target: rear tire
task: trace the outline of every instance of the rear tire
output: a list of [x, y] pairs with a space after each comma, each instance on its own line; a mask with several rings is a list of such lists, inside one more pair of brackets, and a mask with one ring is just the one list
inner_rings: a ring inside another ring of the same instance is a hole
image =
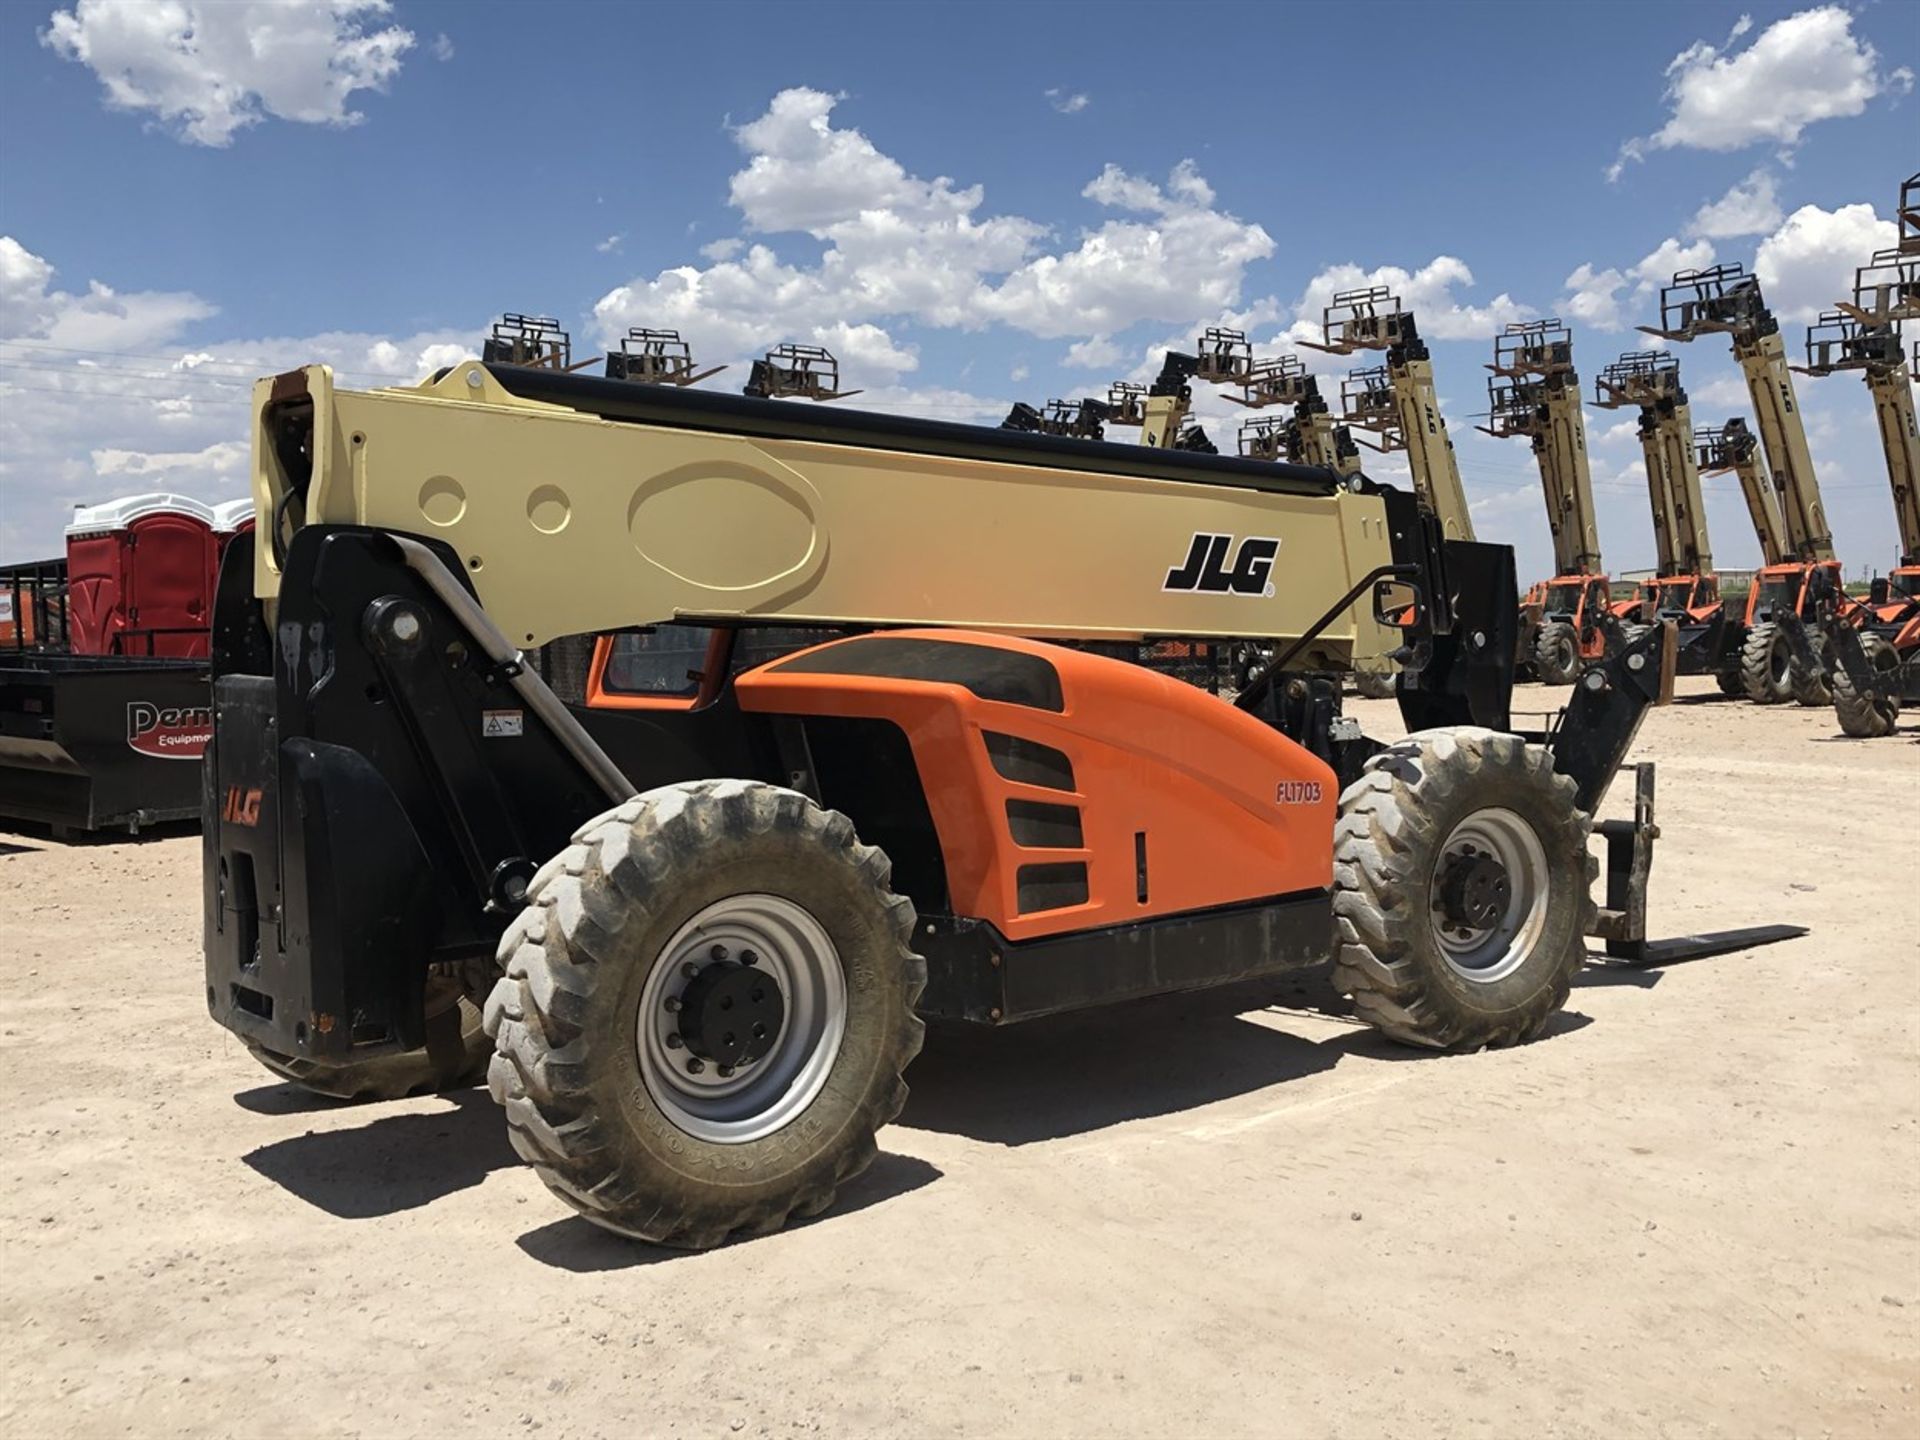
[[[1547, 752], [1510, 734], [1465, 727], [1417, 733], [1381, 752], [1341, 797], [1335, 840], [1335, 905], [1340, 945], [1333, 976], [1360, 1016], [1393, 1039], [1434, 1049], [1467, 1050], [1520, 1043], [1537, 1037], [1563, 1004], [1585, 956], [1584, 936], [1593, 913], [1590, 887], [1598, 866], [1588, 851], [1590, 818], [1578, 808], [1574, 781], [1557, 773]], [[1458, 899], [1485, 905], [1478, 929], [1447, 907]], [[1490, 887], [1499, 878], [1476, 872], [1480, 857], [1493, 857], [1508, 882], [1506, 893]]]
[[1736, 663], [1716, 671], [1714, 675], [1717, 686], [1722, 694], [1729, 697], [1740, 698], [1745, 694], [1742, 672]]
[[1791, 650], [1785, 637], [1772, 622], [1762, 622], [1751, 627], [1739, 657], [1743, 692], [1752, 703], [1767, 705], [1782, 703], [1790, 697]]
[[[486, 1004], [486, 1027], [496, 1040], [488, 1087], [507, 1113], [510, 1141], [552, 1190], [597, 1226], [646, 1241], [695, 1249], [781, 1228], [793, 1214], [816, 1215], [875, 1157], [875, 1131], [898, 1114], [908, 1092], [901, 1073], [922, 1045], [923, 1025], [912, 1009], [926, 983], [926, 962], [910, 952], [914, 907], [891, 890], [889, 858], [858, 840], [850, 821], [791, 790], [744, 780], [707, 780], [656, 789], [592, 821], [532, 881], [527, 906], [501, 940], [506, 972]], [[778, 981], [766, 1050], [722, 1065], [711, 1047], [749, 1005], [719, 1005], [727, 986], [766, 974]]]
[[1571, 685], [1580, 673], [1580, 648], [1578, 632], [1567, 622], [1554, 621], [1543, 624], [1535, 638], [1534, 663], [1539, 679], [1544, 683], [1556, 685]]
[[1810, 672], [1796, 658], [1789, 668], [1788, 685], [1793, 698], [1800, 706], [1810, 708], [1825, 708], [1833, 703], [1833, 692], [1828, 677], [1829, 646], [1826, 635], [1810, 628], [1807, 638], [1820, 664]]
[[1391, 670], [1382, 672], [1355, 671], [1352, 676], [1356, 692], [1362, 697], [1372, 699], [1391, 699], [1397, 696], [1397, 683], [1395, 673]]
[[441, 1054], [429, 1049], [384, 1054], [340, 1066], [280, 1054], [255, 1044], [247, 1047], [255, 1059], [275, 1076], [313, 1094], [349, 1102], [384, 1101], [465, 1088], [479, 1083], [485, 1075], [493, 1047], [483, 1028], [483, 994], [497, 974], [491, 959], [466, 966], [461, 977], [430, 975], [426, 1003], [428, 1025], [459, 1023], [458, 1046], [443, 1046]]
[[[1879, 738], [1892, 733], [1898, 722], [1900, 707], [1898, 688], [1884, 695], [1864, 694], [1855, 689], [1844, 667], [1834, 666], [1832, 687], [1834, 707], [1843, 732], [1854, 738]], [[1899, 669], [1901, 661], [1893, 646], [1880, 635], [1869, 632], [1860, 636], [1861, 645], [1870, 666], [1882, 677], [1890, 676]]]

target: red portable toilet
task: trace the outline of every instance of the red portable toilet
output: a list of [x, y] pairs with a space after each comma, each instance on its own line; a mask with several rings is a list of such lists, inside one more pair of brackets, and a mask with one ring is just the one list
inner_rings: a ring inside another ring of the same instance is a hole
[[252, 532], [255, 527], [255, 509], [252, 497], [224, 502], [211, 508], [215, 547], [215, 558], [210, 595], [217, 594], [218, 574], [228, 546], [238, 535]]
[[147, 494], [78, 509], [67, 529], [70, 637], [73, 654], [204, 658], [208, 652], [208, 630], [218, 552], [211, 509], [195, 499], [175, 494]]

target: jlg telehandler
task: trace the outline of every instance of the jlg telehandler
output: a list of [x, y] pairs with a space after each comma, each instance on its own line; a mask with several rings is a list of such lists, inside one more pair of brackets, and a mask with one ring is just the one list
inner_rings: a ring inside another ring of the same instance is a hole
[[[1758, 280], [1736, 263], [1679, 272], [1660, 293], [1661, 325], [1637, 327], [1643, 332], [1671, 341], [1689, 342], [1709, 334], [1727, 334], [1746, 381], [1764, 458], [1771, 473], [1785, 535], [1785, 559], [1765, 564], [1754, 577], [1743, 619], [1745, 634], [1740, 660], [1743, 692], [1756, 703], [1773, 704], [1792, 699], [1809, 706], [1829, 704], [1831, 695], [1823, 668], [1796, 660], [1797, 629], [1814, 619], [1813, 595], [1829, 583], [1838, 587], [1840, 572], [1777, 319], [1765, 302]], [[1816, 585], [1815, 571], [1825, 572]]]
[[1712, 674], [1725, 695], [1741, 694], [1740, 656], [1745, 627], [1726, 610], [1714, 568], [1689, 400], [1680, 380], [1678, 358], [1662, 350], [1624, 353], [1596, 376], [1594, 404], [1601, 409], [1636, 408], [1640, 415], [1638, 426], [1656, 544], [1656, 574], [1642, 585], [1633, 624], [1673, 622], [1678, 628], [1676, 674]]
[[[1639, 768], [1633, 820], [1591, 821], [1672, 659], [1666, 631], [1652, 631], [1586, 675], [1550, 732], [1516, 731], [1509, 714], [1516, 601], [1510, 550], [1450, 539], [1408, 493], [1326, 469], [838, 410], [506, 363], [462, 362], [416, 387], [351, 393], [318, 365], [259, 382], [253, 408], [257, 543], [228, 552], [214, 628], [214, 736], [206, 766], [205, 951], [208, 1009], [276, 1072], [333, 1095], [388, 1095], [460, 1083], [484, 1064], [516, 1149], [555, 1192], [599, 1226], [656, 1242], [703, 1247], [819, 1212], [872, 1158], [928, 1019], [989, 1025], [1328, 963], [1360, 1015], [1395, 1039], [1451, 1051], [1523, 1042], [1547, 1029], [1595, 935], [1626, 961], [1647, 964], [1781, 937], [1780, 929], [1648, 943], [1644, 894], [1655, 832], [1651, 766]], [[1051, 641], [1258, 640], [1275, 662], [1231, 703], [1136, 665]], [[1402, 645], [1405, 739], [1382, 745], [1339, 714], [1339, 671]], [[599, 634], [583, 703], [565, 703], [543, 680], [526, 647]], [[1608, 841], [1605, 907], [1591, 898], [1593, 833]]]
[[1585, 666], [1616, 654], [1628, 639], [1620, 609], [1637, 610], [1637, 601], [1616, 609], [1601, 555], [1586, 444], [1580, 383], [1571, 359], [1571, 330], [1556, 319], [1509, 323], [1495, 339], [1495, 359], [1488, 367], [1489, 419], [1480, 430], [1496, 438], [1527, 437], [1540, 474], [1554, 552], [1555, 574], [1528, 589], [1522, 625], [1533, 629], [1532, 637], [1522, 636], [1521, 656], [1545, 684], [1573, 684]]
[[1894, 504], [1900, 563], [1864, 605], [1846, 596], [1837, 585], [1824, 587], [1820, 632], [1825, 649], [1811, 658], [1825, 666], [1839, 720], [1846, 734], [1864, 738], [1892, 733], [1902, 704], [1920, 700], [1920, 431], [1913, 394], [1913, 375], [1900, 333], [1904, 323], [1920, 319], [1920, 173], [1903, 181], [1898, 209], [1898, 245], [1876, 252], [1869, 263], [1857, 269], [1852, 297], [1808, 329], [1806, 374], [1825, 375], [1845, 370], [1861, 371], [1872, 396]]

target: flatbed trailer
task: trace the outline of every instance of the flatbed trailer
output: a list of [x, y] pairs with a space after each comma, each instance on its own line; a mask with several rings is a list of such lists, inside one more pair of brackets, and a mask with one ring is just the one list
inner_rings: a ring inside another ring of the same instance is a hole
[[211, 733], [208, 667], [204, 659], [145, 659], [39, 654], [0, 658], [0, 818], [44, 824], [62, 836], [113, 829], [134, 833], [160, 822], [197, 819], [201, 809], [200, 759]]

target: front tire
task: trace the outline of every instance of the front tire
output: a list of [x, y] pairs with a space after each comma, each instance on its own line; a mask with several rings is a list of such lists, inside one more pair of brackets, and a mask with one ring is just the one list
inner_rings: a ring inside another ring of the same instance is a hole
[[1786, 638], [1771, 621], [1753, 625], [1741, 650], [1740, 667], [1743, 691], [1747, 699], [1761, 705], [1779, 704], [1790, 698], [1791, 649]]
[[736, 1234], [764, 1234], [828, 1207], [838, 1188], [875, 1158], [875, 1131], [896, 1116], [908, 1093], [901, 1073], [920, 1047], [924, 1027], [912, 1010], [926, 981], [925, 961], [910, 953], [914, 908], [891, 890], [888, 857], [857, 839], [851, 821], [796, 792], [757, 782], [721, 779], [660, 788], [599, 817], [534, 878], [525, 909], [502, 938], [505, 973], [486, 1005], [486, 1027], [496, 1040], [488, 1087], [507, 1113], [511, 1143], [548, 1186], [594, 1224], [637, 1239], [689, 1248], [709, 1248]]
[[1398, 694], [1395, 672], [1390, 669], [1385, 671], [1355, 671], [1352, 676], [1356, 692], [1362, 697], [1372, 699], [1394, 699]]
[[1554, 685], [1570, 685], [1577, 679], [1580, 669], [1580, 650], [1579, 637], [1573, 626], [1565, 622], [1553, 621], [1542, 625], [1535, 639], [1534, 658], [1536, 672], [1542, 682]]
[[[1838, 720], [1844, 733], [1855, 738], [1879, 738], [1892, 733], [1899, 721], [1900, 699], [1897, 685], [1883, 694], [1863, 693], [1856, 689], [1843, 666], [1835, 666], [1833, 676], [1833, 700]], [[1899, 669], [1901, 661], [1893, 646], [1878, 633], [1867, 632], [1860, 635], [1860, 643], [1869, 665], [1883, 681]]]
[[1361, 1017], [1395, 1040], [1436, 1049], [1465, 1050], [1522, 1043], [1537, 1037], [1564, 1004], [1585, 955], [1584, 936], [1594, 910], [1589, 887], [1598, 867], [1588, 851], [1590, 819], [1576, 804], [1574, 781], [1555, 772], [1549, 753], [1510, 734], [1462, 727], [1416, 733], [1371, 759], [1361, 777], [1342, 794], [1335, 836], [1335, 911], [1340, 945], [1333, 978]]
[[1833, 703], [1833, 691], [1828, 677], [1829, 645], [1826, 635], [1816, 630], [1810, 630], [1807, 637], [1818, 663], [1811, 671], [1794, 658], [1789, 670], [1788, 685], [1791, 694], [1796, 703], [1805, 708], [1825, 708]]

